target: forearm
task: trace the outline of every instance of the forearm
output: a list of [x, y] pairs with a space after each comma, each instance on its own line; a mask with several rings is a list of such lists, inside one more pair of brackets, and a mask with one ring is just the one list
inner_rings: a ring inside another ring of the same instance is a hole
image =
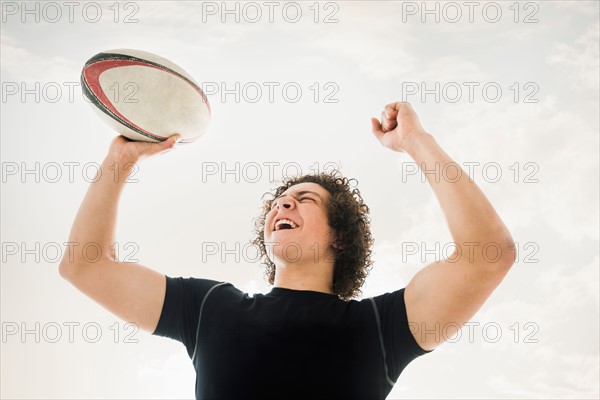
[[[77, 214], [72, 227], [69, 238], [70, 244], [61, 264], [61, 268], [65, 265], [76, 265], [84, 263], [88, 260], [100, 257], [104, 259], [114, 259], [113, 249], [119, 198], [126, 180], [132, 169], [133, 164], [109, 155], [105, 158], [95, 179], [90, 185]], [[86, 253], [83, 252], [84, 248], [88, 249]], [[102, 254], [97, 254], [98, 250]]]
[[[435, 194], [445, 215], [453, 241], [466, 250], [465, 246], [478, 246], [478, 250], [487, 244], [497, 244], [507, 259], [511, 258], [514, 251], [514, 245], [509, 231], [484, 194], [464, 170], [444, 151], [430, 134], [425, 133], [415, 137], [413, 142], [408, 146], [407, 151], [425, 175]], [[482, 257], [482, 252], [476, 250], [474, 257]]]

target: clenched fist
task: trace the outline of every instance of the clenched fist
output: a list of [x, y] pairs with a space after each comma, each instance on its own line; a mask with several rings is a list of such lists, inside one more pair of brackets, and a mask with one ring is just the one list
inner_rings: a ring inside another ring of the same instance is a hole
[[398, 152], [409, 152], [417, 139], [422, 135], [427, 134], [421, 125], [418, 116], [410, 104], [406, 102], [394, 102], [385, 106], [380, 122], [375, 118], [371, 119], [373, 133], [381, 143], [385, 147]]

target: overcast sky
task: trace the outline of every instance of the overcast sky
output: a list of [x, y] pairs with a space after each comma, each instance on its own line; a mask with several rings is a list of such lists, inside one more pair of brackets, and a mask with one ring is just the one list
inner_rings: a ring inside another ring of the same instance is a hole
[[209, 2], [9, 2], [2, 2], [1, 55], [2, 266], [1, 271], [1, 397], [6, 398], [194, 398], [194, 370], [182, 344], [133, 330], [62, 280], [56, 271], [78, 206], [115, 133], [96, 116], [81, 95], [79, 77], [84, 61], [100, 51], [118, 48], [140, 49], [161, 55], [180, 65], [204, 86], [214, 114], [209, 131], [201, 140], [145, 162], [122, 195], [117, 237], [121, 258], [136, 261], [171, 276], [190, 276], [226, 281], [249, 293], [270, 291], [250, 247], [252, 220], [260, 212], [260, 199], [283, 175], [335, 168], [355, 179], [371, 211], [376, 263], [363, 289], [363, 298], [403, 288], [419, 269], [447, 253], [451, 238], [437, 200], [408, 157], [385, 149], [371, 136], [369, 119], [391, 101], [410, 100], [425, 127], [464, 170], [468, 169], [508, 226], [516, 242], [520, 257], [508, 275], [458, 338], [408, 365], [388, 398], [599, 398], [599, 258], [598, 254], [599, 116], [599, 3], [594, 1], [475, 2], [423, 2], [378, 1], [235, 3]]

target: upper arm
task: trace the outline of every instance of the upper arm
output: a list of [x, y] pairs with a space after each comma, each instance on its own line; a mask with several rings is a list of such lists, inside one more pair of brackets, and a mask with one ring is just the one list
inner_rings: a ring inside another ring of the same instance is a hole
[[65, 268], [68, 272], [62, 275], [81, 291], [111, 312], [126, 321], [137, 324], [140, 328], [152, 333], [156, 328], [160, 318], [166, 290], [166, 276], [139, 264], [118, 262], [103, 259], [95, 263], [78, 266], [72, 266]]
[[387, 366], [387, 373], [390, 380], [396, 381], [406, 366], [415, 359], [427, 353], [416, 341], [413, 334], [407, 318], [405, 299], [405, 288], [376, 296], [371, 299], [374, 306], [380, 337], [383, 345], [385, 361]]
[[414, 337], [421, 347], [426, 350], [432, 350], [451, 337], [467, 322], [471, 319], [502, 280], [512, 265], [512, 261], [492, 264], [488, 263], [473, 263], [466, 259], [453, 262], [445, 260], [427, 265], [414, 276], [405, 289], [405, 299], [408, 321]]

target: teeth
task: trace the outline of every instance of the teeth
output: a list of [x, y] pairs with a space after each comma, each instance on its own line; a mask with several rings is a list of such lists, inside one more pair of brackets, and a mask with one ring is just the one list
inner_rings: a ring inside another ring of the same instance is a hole
[[288, 219], [282, 219], [278, 221], [277, 221], [275, 226], [275, 230], [279, 230], [278, 229], [281, 224], [288, 224], [294, 229], [298, 227], [294, 222]]

